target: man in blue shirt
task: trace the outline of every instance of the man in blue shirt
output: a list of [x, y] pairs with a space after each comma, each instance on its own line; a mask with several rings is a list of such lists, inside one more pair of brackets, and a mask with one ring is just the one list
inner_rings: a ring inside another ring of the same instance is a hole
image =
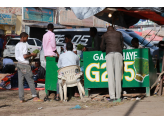
[[2, 57], [3, 47], [4, 40], [2, 39], [2, 35], [0, 35], [0, 57]]
[[14, 73], [15, 71], [15, 65], [12, 59], [6, 57], [6, 58], [3, 59], [3, 68], [2, 73]]

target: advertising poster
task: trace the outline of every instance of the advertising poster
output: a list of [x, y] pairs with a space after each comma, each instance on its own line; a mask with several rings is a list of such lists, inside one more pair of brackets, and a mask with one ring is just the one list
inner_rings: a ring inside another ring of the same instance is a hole
[[[143, 49], [129, 49], [123, 50], [123, 61], [124, 65], [122, 69], [123, 72], [122, 77], [122, 87], [150, 87], [155, 81], [157, 77], [156, 76], [156, 68], [154, 68], [154, 64], [153, 64], [151, 56], [149, 53], [149, 49], [147, 48]], [[106, 54], [105, 52], [97, 51], [94, 51], [90, 52], [84, 52], [83, 61], [84, 59], [84, 67], [85, 73], [84, 79], [85, 83], [84, 84], [85, 88], [108, 88], [108, 77], [106, 69], [106, 62], [105, 58]]]

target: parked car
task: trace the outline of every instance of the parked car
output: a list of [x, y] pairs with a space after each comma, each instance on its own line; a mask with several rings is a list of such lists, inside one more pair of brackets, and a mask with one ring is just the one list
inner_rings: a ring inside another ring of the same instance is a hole
[[[3, 57], [10, 57], [15, 58], [15, 48], [16, 44], [20, 41], [20, 38], [11, 38], [11, 40], [10, 38], [5, 46], [4, 52], [3, 53]], [[41, 50], [42, 43], [39, 39], [33, 38], [29, 38], [27, 42], [26, 42], [28, 46], [29, 52], [31, 52], [31, 53], [36, 49]], [[38, 54], [36, 58], [39, 58], [39, 54]]]
[[4, 49], [6, 44], [9, 39], [14, 38], [21, 38], [19, 37], [21, 36], [12, 34], [10, 35], [3, 35], [2, 37], [4, 41], [3, 48]]

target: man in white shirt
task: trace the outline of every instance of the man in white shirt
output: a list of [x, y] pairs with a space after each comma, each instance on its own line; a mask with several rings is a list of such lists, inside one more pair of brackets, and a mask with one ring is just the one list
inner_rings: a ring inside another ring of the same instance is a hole
[[28, 50], [26, 42], [27, 42], [28, 38], [28, 34], [24, 32], [23, 31], [20, 35], [20, 39], [21, 37], [19, 44], [18, 42], [15, 48], [15, 57], [18, 62], [17, 66], [18, 72], [19, 94], [20, 101], [21, 103], [25, 102], [24, 97], [24, 90], [23, 83], [24, 77], [25, 77], [27, 81], [31, 91], [33, 99], [33, 101], [39, 102], [43, 100], [40, 100], [37, 96], [37, 94], [35, 88], [34, 81], [32, 77], [33, 75], [31, 70], [31, 66], [29, 64], [29, 59], [31, 56], [35, 57], [38, 55], [34, 53], [28, 53]]
[[[61, 54], [59, 57], [58, 64], [58, 68], [61, 68], [73, 65], [80, 65], [79, 62], [79, 58], [73, 51], [72, 53], [73, 48], [73, 44], [70, 42], [68, 43], [67, 43], [66, 47], [67, 51], [66, 52]], [[57, 101], [59, 101], [59, 92], [58, 83], [57, 86], [57, 95], [55, 99]], [[75, 95], [78, 95], [76, 92]]]
[[76, 55], [77, 54], [77, 50], [75, 45], [71, 42], [72, 38], [70, 34], [66, 34], [68, 35], [65, 35], [65, 43], [63, 47], [65, 53], [67, 51], [66, 48], [66, 43], [72, 43], [73, 45], [73, 51]]

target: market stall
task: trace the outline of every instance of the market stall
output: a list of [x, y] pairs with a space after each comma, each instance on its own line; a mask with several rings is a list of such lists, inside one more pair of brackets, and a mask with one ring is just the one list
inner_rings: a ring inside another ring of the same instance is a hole
[[[143, 49], [129, 49], [123, 50], [123, 56], [124, 66], [122, 80], [122, 88], [131, 88], [142, 87], [146, 88], [146, 95], [149, 96], [150, 96], [150, 88], [153, 84], [155, 81], [157, 77], [156, 71], [157, 71], [153, 64], [152, 57], [150, 54], [150, 50], [147, 48]], [[93, 51], [89, 52], [84, 52], [83, 56], [84, 66], [84, 83], [85, 93], [87, 97], [88, 95], [88, 90], [94, 88], [108, 88], [108, 80], [106, 68], [106, 62], [105, 57], [106, 53], [105, 52], [97, 51]]]
[[[132, 38], [138, 38], [141, 44], [150, 48], [136, 49], [129, 49], [123, 50], [123, 55], [124, 59], [123, 60], [124, 64], [122, 80], [122, 88], [141, 88], [139, 87], [145, 88], [145, 92], [147, 96], [150, 96], [150, 89], [151, 85], [153, 85], [157, 78], [157, 70], [154, 65], [152, 60], [152, 56], [155, 50], [159, 49], [149, 42], [148, 44], [143, 37], [141, 37], [132, 31], [128, 30], [119, 29], [123, 36], [124, 40], [131, 44]], [[164, 9], [161, 7], [147, 7], [149, 8], [141, 7], [110, 8], [108, 7], [71, 7], [72, 10], [79, 19], [83, 19], [88, 18], [92, 16], [96, 16], [98, 18], [106, 21], [113, 24], [111, 25], [116, 25], [128, 28], [133, 25], [137, 23], [141, 19], [149, 19], [156, 23], [160, 25], [164, 25], [164, 16], [163, 18]], [[93, 51], [87, 52], [83, 52], [84, 79], [84, 85], [86, 97], [88, 94], [88, 90], [94, 88], [108, 88], [108, 79], [107, 75], [106, 66], [105, 53], [100, 51]], [[46, 70], [48, 71], [46, 74], [46, 92], [48, 96], [48, 90], [52, 91], [56, 91], [57, 75], [57, 68], [55, 61], [55, 59], [51, 61], [51, 66], [47, 58], [47, 63]], [[151, 49], [151, 54], [149, 53]]]

